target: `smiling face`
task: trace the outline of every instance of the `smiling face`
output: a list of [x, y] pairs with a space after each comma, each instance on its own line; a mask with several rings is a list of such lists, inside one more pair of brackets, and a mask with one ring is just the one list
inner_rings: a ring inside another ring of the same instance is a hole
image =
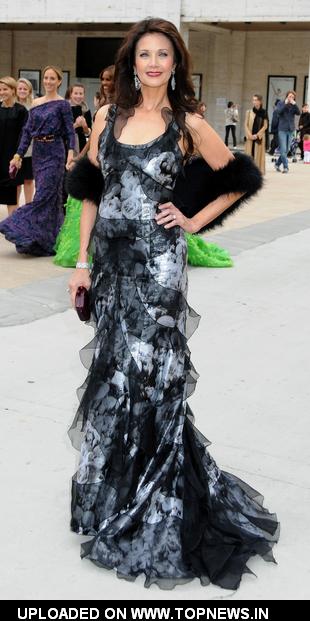
[[0, 101], [1, 101], [6, 105], [10, 105], [14, 99], [15, 95], [15, 91], [7, 85], [4, 83], [0, 82]]
[[101, 78], [101, 84], [104, 94], [109, 94], [113, 87], [113, 79], [111, 73], [108, 71], [104, 71]]
[[142, 85], [149, 87], [158, 87], [168, 84], [172, 72], [176, 65], [174, 55], [174, 51], [173, 46], [169, 38], [160, 33], [150, 33], [142, 36], [137, 43], [135, 53], [135, 69]]
[[56, 72], [52, 69], [47, 69], [44, 74], [43, 79], [43, 85], [46, 92], [46, 94], [51, 94], [57, 92], [57, 90], [61, 83], [61, 81], [58, 76]]
[[84, 88], [75, 86], [72, 90], [71, 96], [70, 98], [72, 103], [76, 105], [81, 105], [81, 104], [84, 100], [85, 95]]
[[17, 83], [17, 96], [20, 102], [21, 101], [27, 101], [27, 99], [30, 95], [30, 89], [27, 85], [27, 84], [21, 81]]

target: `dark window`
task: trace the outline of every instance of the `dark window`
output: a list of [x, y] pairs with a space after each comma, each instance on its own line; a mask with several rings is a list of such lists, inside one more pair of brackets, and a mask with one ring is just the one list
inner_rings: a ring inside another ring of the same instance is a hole
[[76, 76], [80, 78], [97, 78], [104, 67], [114, 64], [116, 54], [123, 40], [122, 38], [87, 37], [77, 37], [77, 44], [76, 67]]

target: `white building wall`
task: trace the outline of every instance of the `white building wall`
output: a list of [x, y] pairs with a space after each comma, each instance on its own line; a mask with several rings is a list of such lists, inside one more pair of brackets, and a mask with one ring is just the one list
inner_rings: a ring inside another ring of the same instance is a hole
[[105, 22], [109, 23], [118, 22], [134, 22], [152, 15], [160, 16], [170, 20], [179, 25], [180, 21], [301, 21], [310, 17], [310, 4], [309, 0], [194, 0], [157, 0], [153, 4], [148, 0], [17, 0], [0, 0], [0, 22], [4, 23], [43, 22], [71, 22], [78, 23], [87, 22], [96, 23]]
[[0, 0], [0, 22], [17, 23], [31, 22], [36, 23], [48, 23], [53, 22], [66, 23], [103, 23], [129, 23], [138, 21], [153, 14], [167, 19], [179, 26], [181, 11], [181, 0], [157, 0], [155, 5], [148, 0], [27, 0]]
[[309, 0], [208, 0], [182, 0], [182, 19], [186, 21], [230, 21], [235, 22], [242, 21], [302, 21], [309, 18], [310, 14], [310, 4]]

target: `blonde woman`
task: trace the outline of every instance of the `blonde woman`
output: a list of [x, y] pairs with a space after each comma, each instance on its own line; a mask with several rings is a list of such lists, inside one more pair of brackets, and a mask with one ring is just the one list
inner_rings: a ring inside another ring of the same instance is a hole
[[262, 174], [265, 174], [265, 158], [266, 142], [265, 133], [268, 127], [268, 119], [266, 110], [263, 107], [263, 99], [261, 95], [255, 94], [253, 97], [253, 108], [246, 111], [245, 126], [246, 141], [245, 148], [245, 153], [253, 157], [254, 161], [260, 170]]
[[[34, 193], [34, 185], [32, 165], [32, 143], [31, 143], [23, 159], [22, 165], [19, 176], [19, 180], [21, 184], [18, 188], [18, 195], [20, 195], [22, 183], [23, 183], [25, 200], [26, 204], [32, 202]], [[33, 88], [31, 82], [25, 78], [19, 78], [17, 82], [17, 101], [21, 104], [25, 106], [28, 111], [31, 107], [33, 102]]]
[[91, 113], [85, 100], [85, 88], [83, 84], [79, 83], [75, 83], [68, 88], [66, 99], [70, 102], [72, 112], [74, 121], [74, 127], [77, 138], [77, 150], [79, 154], [85, 146], [91, 133], [92, 121]]
[[28, 113], [25, 107], [16, 102], [17, 84], [14, 78], [10, 76], [0, 77], [0, 176], [0, 204], [8, 205], [7, 206], [9, 216], [17, 207], [17, 193], [18, 177], [11, 179], [9, 175], [9, 169], [10, 161], [16, 151], [22, 129], [27, 119]]
[[[63, 183], [65, 164], [68, 169], [73, 158], [73, 151], [75, 144], [75, 137], [72, 114], [70, 104], [57, 93], [62, 80], [62, 73], [59, 68], [50, 65], [43, 70], [43, 85], [46, 95], [35, 99], [29, 113], [29, 117], [23, 131], [21, 140], [15, 154], [10, 162], [21, 168], [22, 160], [33, 139], [33, 166], [36, 189], [35, 195], [32, 202], [19, 208], [13, 215], [0, 223], [0, 232], [4, 234], [7, 239], [16, 245], [17, 252], [37, 256], [44, 256], [53, 255], [55, 240], [63, 221]], [[68, 150], [67, 161], [64, 141], [66, 141]]]

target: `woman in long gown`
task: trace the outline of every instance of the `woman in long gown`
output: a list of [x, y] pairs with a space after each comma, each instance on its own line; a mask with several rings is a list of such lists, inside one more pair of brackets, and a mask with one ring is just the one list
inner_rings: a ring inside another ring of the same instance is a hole
[[[26, 204], [32, 202], [34, 194], [34, 182], [32, 166], [32, 142], [23, 158], [21, 170], [20, 169], [18, 179], [20, 184], [18, 190], [19, 198], [21, 193], [21, 187], [23, 184], [25, 202]], [[19, 78], [17, 82], [17, 99], [19, 103], [25, 106], [28, 112], [33, 103], [33, 87], [30, 81], [25, 78]]]
[[19, 175], [12, 179], [9, 175], [9, 164], [18, 145], [23, 127], [27, 121], [28, 113], [25, 107], [16, 101], [17, 87], [16, 81], [10, 76], [4, 76], [0, 81], [0, 204], [6, 204], [9, 216], [18, 208], [17, 190], [19, 179]]
[[[62, 73], [56, 68], [48, 65], [43, 72], [43, 84], [46, 92], [44, 96], [34, 100], [33, 105], [29, 112], [28, 120], [23, 130], [22, 136], [17, 151], [12, 160], [17, 166], [21, 168], [22, 159], [33, 139], [33, 150], [32, 159], [36, 190], [33, 201], [16, 210], [11, 216], [0, 223], [0, 233], [4, 234], [7, 240], [15, 244], [17, 252], [37, 256], [44, 256], [53, 255], [56, 238], [64, 218], [63, 211], [63, 183], [65, 164], [69, 167], [73, 157], [73, 151], [75, 143], [75, 136], [70, 104], [57, 94], [57, 89], [61, 83]], [[64, 139], [67, 143], [68, 150], [67, 163]]]
[[[206, 449], [206, 441], [196, 429], [186, 399], [194, 390], [197, 375], [191, 363], [187, 340], [200, 319], [186, 302], [187, 285], [185, 232], [197, 232], [241, 198], [247, 182], [239, 175], [240, 190], [221, 195], [189, 219], [172, 202], [174, 184], [186, 157], [195, 150], [223, 179], [235, 169], [234, 158], [218, 136], [196, 111], [197, 103], [189, 76], [188, 52], [175, 26], [166, 20], [148, 19], [135, 25], [127, 34], [116, 63], [116, 105], [104, 106], [97, 114], [91, 140], [87, 177], [90, 187], [82, 211], [79, 261], [69, 283], [72, 303], [79, 285], [89, 289], [96, 334], [93, 343], [84, 349], [83, 362], [91, 362], [88, 377], [80, 391], [81, 404], [69, 433], [73, 443], [81, 452], [78, 470], [73, 478], [71, 529], [77, 533], [91, 536], [88, 542], [82, 544], [82, 555], [102, 567], [116, 570], [119, 576], [131, 579], [144, 573], [146, 587], [154, 582], [166, 589], [199, 576], [202, 584], [212, 582], [225, 588], [237, 588], [251, 556], [258, 553], [266, 560], [273, 560], [272, 547], [278, 536], [278, 520], [263, 507], [260, 494], [233, 475], [220, 470]], [[106, 184], [97, 210], [96, 204], [98, 162]], [[90, 275], [87, 260], [90, 236], [92, 240], [93, 267]]]
[[253, 108], [246, 111], [245, 126], [246, 139], [245, 148], [245, 153], [253, 157], [254, 161], [264, 175], [265, 173], [266, 133], [268, 126], [268, 118], [266, 110], [263, 107], [263, 100], [261, 95], [255, 94], [252, 99], [253, 103]]

